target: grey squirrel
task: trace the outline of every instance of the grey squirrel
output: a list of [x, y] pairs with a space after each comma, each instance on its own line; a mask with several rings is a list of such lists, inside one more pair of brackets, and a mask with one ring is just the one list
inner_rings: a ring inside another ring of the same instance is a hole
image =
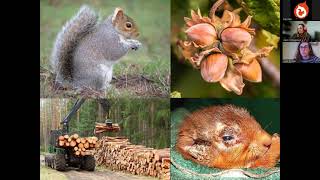
[[61, 31], [58, 34], [54, 45], [51, 57], [51, 64], [53, 71], [56, 75], [55, 79], [56, 83], [65, 87], [71, 86], [73, 88], [87, 88], [99, 91], [106, 90], [112, 78], [112, 70], [115, 63], [130, 50], [136, 50], [141, 46], [140, 42], [130, 38], [136, 38], [139, 34], [138, 28], [133, 19], [126, 15], [121, 8], [115, 8], [114, 13], [101, 22], [98, 22], [98, 16], [88, 5], [83, 5], [75, 16], [65, 24]]

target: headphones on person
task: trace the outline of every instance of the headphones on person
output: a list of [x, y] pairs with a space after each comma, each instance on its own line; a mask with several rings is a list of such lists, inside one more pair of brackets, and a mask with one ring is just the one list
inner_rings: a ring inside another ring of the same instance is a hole
[[298, 24], [298, 26], [301, 25], [303, 28], [304, 32], [307, 32], [307, 28], [304, 24]]

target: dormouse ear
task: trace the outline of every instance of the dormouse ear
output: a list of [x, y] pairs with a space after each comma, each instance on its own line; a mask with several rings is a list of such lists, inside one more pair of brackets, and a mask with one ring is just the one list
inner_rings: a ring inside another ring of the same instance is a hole
[[121, 8], [117, 7], [116, 9], [115, 7], [114, 13], [112, 19], [112, 23], [114, 24], [116, 20], [122, 17], [123, 17], [123, 10]]

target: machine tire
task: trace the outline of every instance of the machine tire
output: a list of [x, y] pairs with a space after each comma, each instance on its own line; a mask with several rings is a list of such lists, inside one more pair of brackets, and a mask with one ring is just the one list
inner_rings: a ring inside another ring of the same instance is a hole
[[52, 168], [53, 158], [53, 157], [50, 153], [49, 155], [45, 155], [45, 166], [50, 167]]
[[50, 157], [49, 156], [45, 156], [45, 166], [50, 167]]
[[55, 169], [59, 171], [65, 171], [66, 167], [66, 163], [64, 154], [56, 154], [54, 157], [54, 162], [53, 160], [54, 168]]
[[95, 160], [93, 156], [89, 155], [84, 157], [83, 156], [83, 160], [81, 169], [89, 171], [94, 171], [95, 169]]

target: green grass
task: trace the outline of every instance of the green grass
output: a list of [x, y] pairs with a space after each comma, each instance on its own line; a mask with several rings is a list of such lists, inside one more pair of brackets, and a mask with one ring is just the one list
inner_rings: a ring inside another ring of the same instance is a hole
[[40, 179], [43, 180], [68, 180], [68, 179], [64, 174], [60, 172], [44, 166], [40, 166]]
[[[138, 1], [122, 0], [111, 1], [97, 0], [93, 1], [77, 0], [69, 1], [65, 0], [50, 4], [48, 0], [42, 0], [40, 3], [41, 10], [40, 11], [41, 16], [40, 21], [40, 63], [42, 67], [49, 69], [49, 60], [53, 45], [57, 34], [65, 23], [67, 21], [76, 13], [83, 4], [88, 4], [96, 10], [103, 19], [112, 14], [115, 7], [119, 7], [123, 8], [125, 13], [134, 19], [139, 27], [140, 33], [138, 40], [142, 42], [143, 47], [137, 51], [130, 52], [125, 56], [115, 65], [113, 74], [115, 77], [132, 76], [136, 77], [142, 75], [151, 79], [156, 87], [169, 95], [169, 88], [170, 84], [168, 79], [170, 72], [170, 2], [169, 0], [136, 0]], [[48, 88], [42, 88], [43, 90], [49, 92]], [[121, 95], [123, 90], [119, 90]], [[135, 94], [133, 91], [131, 94]], [[45, 92], [41, 94], [46, 94]]]

